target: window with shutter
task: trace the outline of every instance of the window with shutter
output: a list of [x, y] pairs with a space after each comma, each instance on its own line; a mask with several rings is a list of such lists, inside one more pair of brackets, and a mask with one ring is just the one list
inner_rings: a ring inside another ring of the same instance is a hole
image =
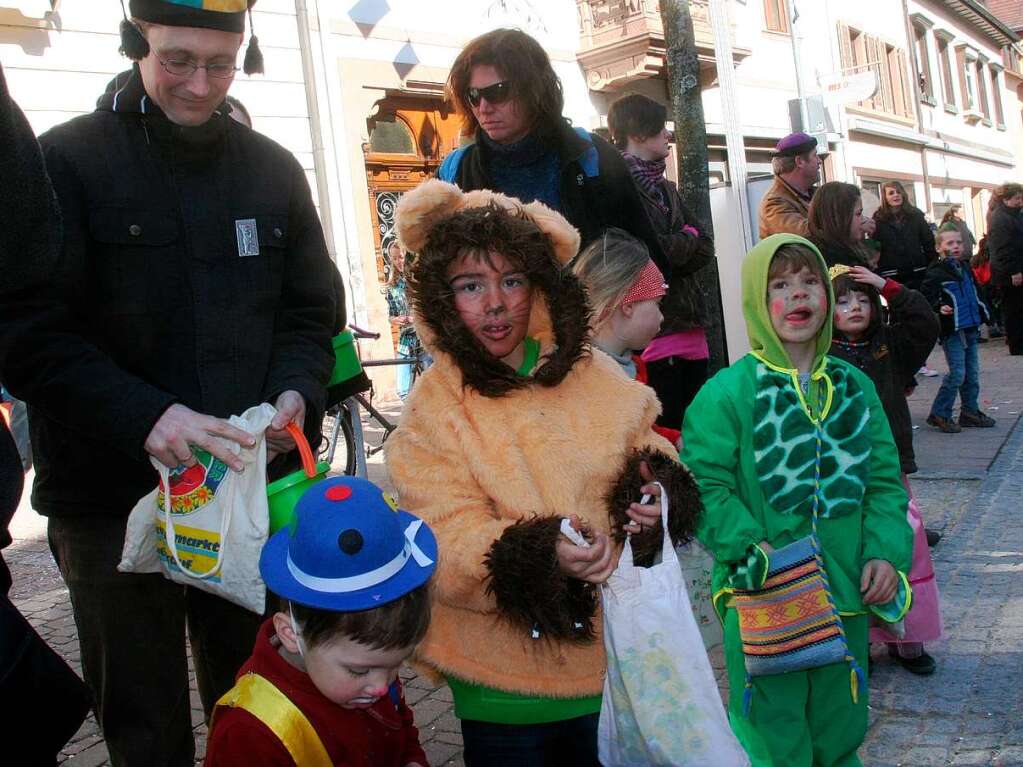
[[990, 124], [990, 108], [987, 90], [987, 79], [985, 75], [987, 68], [985, 59], [978, 59], [973, 63], [976, 74], [976, 86], [981, 113], [986, 121]]
[[840, 21], [837, 26], [838, 28], [838, 37], [841, 66], [843, 70], [849, 70], [853, 68], [855, 64], [854, 60], [849, 27]]
[[1001, 95], [1001, 79], [999, 71], [997, 67], [991, 66], [989, 70], [990, 74], [991, 89], [994, 108], [995, 121], [998, 128], [1005, 129], [1005, 123], [1003, 107]]
[[790, 31], [787, 0], [764, 0], [765, 20], [765, 28], [770, 31], [788, 34]]
[[914, 51], [919, 86], [922, 98], [929, 103], [934, 103], [935, 93], [929, 54], [929, 46], [928, 42], [929, 32], [926, 27], [914, 24], [913, 28], [915, 40]]
[[957, 111], [958, 107], [955, 96], [953, 80], [953, 73], [949, 48], [949, 40], [939, 36], [937, 41], [942, 82], [943, 98], [946, 108], [952, 111]]

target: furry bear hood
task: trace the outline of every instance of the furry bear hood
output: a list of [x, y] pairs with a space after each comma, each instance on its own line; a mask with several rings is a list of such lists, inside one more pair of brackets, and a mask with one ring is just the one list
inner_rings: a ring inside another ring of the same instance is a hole
[[395, 228], [400, 245], [410, 253], [406, 273], [414, 324], [422, 345], [434, 356], [446, 354], [462, 372], [464, 384], [488, 396], [499, 396], [527, 384], [530, 379], [516, 379], [515, 372], [484, 350], [464, 326], [454, 307], [454, 298], [447, 283], [446, 268], [456, 256], [443, 253], [442, 235], [434, 236], [442, 226], [460, 213], [481, 207], [503, 212], [532, 223], [547, 240], [551, 261], [528, 275], [535, 288], [527, 335], [540, 342], [541, 357], [531, 379], [544, 386], [556, 385], [587, 351], [589, 336], [589, 310], [582, 285], [566, 267], [579, 251], [580, 234], [563, 216], [539, 202], [524, 204], [512, 197], [488, 190], [476, 190], [465, 193], [452, 184], [431, 178], [403, 196], [395, 212]]

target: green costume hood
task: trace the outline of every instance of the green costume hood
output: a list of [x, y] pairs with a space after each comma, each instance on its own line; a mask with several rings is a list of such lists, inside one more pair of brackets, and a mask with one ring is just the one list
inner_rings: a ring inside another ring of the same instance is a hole
[[817, 336], [813, 371], [818, 369], [824, 356], [830, 349], [832, 334], [831, 314], [835, 303], [826, 264], [818, 249], [809, 240], [794, 234], [775, 234], [764, 239], [751, 250], [743, 261], [741, 272], [743, 313], [752, 350], [756, 355], [772, 365], [790, 371], [795, 367], [772, 325], [767, 303], [768, 276], [770, 264], [777, 250], [783, 245], [796, 244], [805, 246], [817, 256], [821, 273], [828, 295], [828, 316]]

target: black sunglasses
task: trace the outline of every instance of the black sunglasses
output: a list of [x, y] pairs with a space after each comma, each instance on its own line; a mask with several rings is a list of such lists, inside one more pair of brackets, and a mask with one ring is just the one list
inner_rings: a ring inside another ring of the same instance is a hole
[[511, 81], [501, 81], [482, 88], [469, 87], [466, 92], [466, 97], [469, 103], [473, 108], [477, 108], [484, 97], [491, 105], [497, 105], [507, 101], [511, 94]]

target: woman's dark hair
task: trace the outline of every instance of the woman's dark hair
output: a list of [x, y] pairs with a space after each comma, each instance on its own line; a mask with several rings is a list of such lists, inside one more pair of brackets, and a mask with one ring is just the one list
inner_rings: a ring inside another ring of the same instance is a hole
[[609, 107], [607, 115], [608, 126], [613, 142], [618, 149], [624, 150], [630, 136], [646, 139], [661, 132], [665, 126], [667, 117], [666, 107], [650, 98], [641, 94], [629, 94], [618, 99]]
[[[874, 212], [874, 220], [886, 222], [893, 220], [900, 213], [906, 216], [916, 213], [923, 214], [910, 201], [905, 189], [902, 183], [896, 180], [889, 180], [880, 185], [880, 207]], [[896, 189], [902, 197], [902, 204], [898, 210], [894, 209], [888, 203], [886, 193], [888, 188]]]
[[[465, 209], [446, 217], [433, 226], [426, 242], [406, 270], [408, 293], [415, 310], [435, 337], [434, 345], [454, 358], [462, 372], [464, 384], [489, 397], [501, 396], [532, 382], [545, 386], [554, 386], [561, 382], [578, 359], [586, 354], [589, 312], [584, 289], [578, 279], [558, 263], [550, 240], [525, 213], [511, 212], [493, 204]], [[524, 378], [484, 349], [462, 320], [456, 308], [453, 291], [448, 281], [447, 268], [457, 257], [470, 256], [486, 261], [495, 251], [526, 275], [534, 291], [534, 301], [543, 300], [547, 302], [556, 348], [543, 359], [531, 378]]]
[[1004, 206], [1004, 201], [1017, 195], [1023, 193], [1023, 185], [1015, 182], [1007, 182], [996, 187], [992, 192], [988, 208], [989, 212], [1000, 206]]
[[497, 29], [473, 39], [460, 53], [451, 68], [445, 91], [447, 99], [454, 104], [462, 119], [462, 134], [474, 137], [479, 126], [466, 96], [473, 68], [479, 65], [493, 66], [502, 78], [510, 82], [511, 98], [516, 99], [527, 120], [545, 132], [552, 132], [562, 120], [564, 101], [561, 82], [552, 67], [547, 53], [537, 41], [520, 30], [510, 29]]
[[861, 190], [853, 185], [841, 182], [829, 182], [822, 185], [815, 193], [809, 208], [808, 216], [809, 238], [816, 243], [826, 243], [835, 245], [850, 246], [858, 245], [850, 238], [850, 230], [856, 203], [861, 197]]
[[[307, 606], [291, 601], [290, 606], [307, 648], [325, 645], [338, 638], [350, 640], [374, 649], [387, 650], [404, 648], [418, 644], [424, 637], [430, 624], [431, 606], [430, 583], [428, 582], [399, 598], [382, 606], [356, 612], [335, 612]], [[280, 610], [287, 613], [288, 601], [282, 598]]]
[[957, 224], [956, 213], [960, 210], [961, 206], [957, 204], [952, 204], [942, 217], [939, 226], [949, 223]]

